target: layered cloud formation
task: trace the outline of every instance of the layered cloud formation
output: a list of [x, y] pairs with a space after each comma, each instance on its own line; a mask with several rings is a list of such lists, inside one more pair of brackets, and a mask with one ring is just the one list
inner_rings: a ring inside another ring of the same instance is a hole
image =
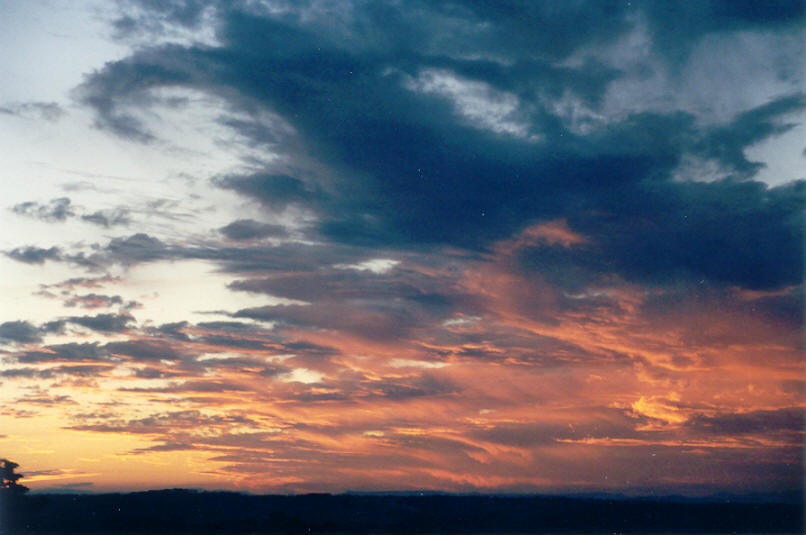
[[25, 282], [24, 313], [9, 306], [1, 319], [4, 456], [108, 489], [187, 485], [272, 491], [429, 489], [531, 492], [602, 490], [638, 493], [786, 490], [802, 484], [804, 203], [803, 156], [803, 3], [799, 2], [602, 3], [374, 2], [132, 2], [120, 8], [96, 4], [118, 49], [65, 92], [66, 103], [0, 103], [0, 120], [24, 132], [24, 121], [81, 129], [116, 156], [108, 162], [77, 164], [74, 156], [53, 156], [48, 187], [34, 194], [20, 181], [6, 216], [23, 231], [3, 237], [5, 264]]

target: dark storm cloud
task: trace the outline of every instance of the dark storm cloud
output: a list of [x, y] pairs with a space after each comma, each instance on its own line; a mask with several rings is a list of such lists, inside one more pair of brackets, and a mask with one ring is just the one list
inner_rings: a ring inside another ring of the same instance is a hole
[[[214, 64], [225, 60], [226, 80], [200, 80], [198, 84], [211, 86], [235, 84], [241, 92], [266, 102], [296, 118], [295, 124], [320, 156], [333, 165], [356, 171], [350, 182], [329, 188], [330, 199], [319, 201], [328, 207], [322, 230], [326, 235], [348, 241], [457, 242], [471, 244], [514, 230], [529, 214], [540, 190], [536, 181], [552, 177], [553, 165], [535, 169], [534, 147], [525, 141], [501, 139], [488, 132], [481, 132], [457, 120], [450, 104], [437, 97], [417, 94], [404, 88], [404, 75], [385, 72], [392, 58], [357, 57], [329, 46], [304, 30], [267, 20], [233, 14], [227, 28], [231, 51], [223, 52], [199, 50], [176, 50], [177, 55], [191, 55], [184, 60]], [[277, 175], [244, 177], [239, 183], [232, 178], [226, 183], [265, 202], [277, 194], [279, 203], [302, 197], [313, 189], [301, 185], [302, 179], [286, 177], [278, 182]], [[124, 74], [111, 66], [85, 86], [85, 91], [109, 94], [112, 77], [127, 76], [132, 78], [132, 91], [171, 82], [152, 78], [143, 86], [145, 79], [131, 72], [135, 65], [126, 65]], [[260, 58], [247, 51], [252, 47], [275, 52]], [[158, 58], [131, 59], [148, 70], [147, 63]], [[508, 161], [508, 169], [501, 168], [501, 161]], [[588, 173], [596, 167], [592, 161]]]
[[257, 222], [257, 221], [246, 219], [241, 219], [233, 222], [219, 229], [220, 232], [229, 239], [240, 241], [245, 240], [259, 239], [269, 237], [282, 237], [286, 235], [286, 231], [282, 226]]
[[[692, 113], [681, 111], [606, 117], [604, 126], [585, 133], [569, 130], [554, 104], [566, 93], [597, 112], [608, 85], [626, 75], [615, 68], [590, 62], [562, 62], [577, 52], [594, 50], [626, 35], [643, 15], [652, 30], [652, 45], [673, 72], [703, 36], [752, 28], [793, 32], [798, 4], [782, 2], [757, 8], [745, 3], [728, 7], [717, 1], [696, 6], [635, 2], [634, 6], [585, 2], [562, 7], [539, 4], [459, 2], [435, 6], [423, 4], [378, 4], [357, 9], [333, 22], [328, 13], [304, 17], [292, 7], [280, 16], [263, 15], [238, 3], [216, 6], [219, 47], [167, 45], [139, 51], [90, 75], [78, 92], [81, 99], [95, 109], [98, 124], [125, 136], [146, 140], [152, 137], [128, 110], [146, 102], [149, 90], [170, 87], [198, 89], [225, 97], [236, 111], [262, 106], [280, 115], [295, 130], [290, 169], [271, 168], [215, 180], [220, 187], [232, 189], [276, 211], [295, 203], [314, 211], [320, 237], [339, 243], [412, 248], [443, 244], [481, 250], [530, 224], [560, 218], [597, 244], [566, 257], [527, 262], [523, 266], [552, 270], [571, 289], [614, 273], [630, 281], [661, 283], [681, 278], [767, 290], [803, 281], [803, 182], [772, 188], [751, 181], [760, 164], [749, 160], [744, 149], [792, 128], [785, 116], [803, 107], [803, 95], [779, 96], [718, 126], [703, 126]], [[109, 245], [106, 258], [130, 263], [172, 257], [168, 246], [141, 233]], [[146, 2], [146, 14], [126, 22], [131, 31], [151, 14], [153, 23], [197, 24], [200, 6], [187, 4], [178, 12]], [[672, 177], [687, 155], [714, 161], [729, 178], [711, 183], [694, 182], [701, 177]], [[259, 269], [261, 258], [231, 252], [230, 268]], [[266, 132], [244, 126], [240, 132], [258, 144]], [[510, 102], [506, 116], [496, 109], [503, 102]], [[180, 252], [222, 258], [223, 253]], [[470, 98], [475, 107], [468, 110], [462, 99]], [[576, 273], [567, 273], [563, 266], [574, 265]]]
[[49, 222], [62, 222], [75, 215], [75, 213], [69, 198], [64, 197], [51, 200], [49, 204], [42, 204], [35, 202], [26, 202], [14, 205], [11, 210], [17, 214], [35, 218]]
[[631, 281], [658, 284], [691, 280], [702, 283], [739, 286], [754, 289], [774, 289], [800, 284], [803, 278], [803, 214], [806, 207], [806, 182], [801, 181], [776, 188], [768, 188], [760, 183], [728, 179], [710, 183], [693, 182], [685, 183], [651, 182], [629, 189], [614, 187], [612, 194], [619, 199], [602, 211], [579, 214], [569, 219], [573, 227], [591, 240], [591, 244], [566, 248], [559, 246], [526, 246], [518, 253], [522, 269], [540, 274], [552, 283], [571, 291], [604, 281], [614, 272]]
[[41, 335], [39, 329], [27, 321], [11, 321], [0, 324], [0, 340], [5, 340], [23, 343], [31, 343], [41, 341]]

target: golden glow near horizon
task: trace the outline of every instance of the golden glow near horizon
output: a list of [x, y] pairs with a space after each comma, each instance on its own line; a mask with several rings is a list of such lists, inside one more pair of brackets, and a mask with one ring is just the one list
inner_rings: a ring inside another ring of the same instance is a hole
[[[650, 488], [659, 483], [682, 486], [710, 466], [732, 466], [748, 453], [798, 465], [800, 433], [774, 422], [788, 418], [800, 402], [801, 364], [796, 346], [788, 346], [772, 324], [739, 310], [716, 316], [700, 305], [686, 305], [686, 323], [677, 318], [678, 310], [663, 309], [650, 319], [637, 313], [651, 296], [616, 281], [598, 291], [614, 296], [607, 307], [580, 315], [557, 307], [558, 293], [539, 280], [527, 280], [510, 271], [509, 250], [480, 261], [466, 261], [461, 270], [431, 271], [407, 259], [394, 269], [431, 278], [479, 299], [482, 316], [421, 326], [403, 335], [387, 336], [329, 317], [339, 329], [313, 330], [228, 321], [185, 323], [160, 331], [154, 320], [107, 335], [78, 326], [40, 343], [20, 344], [5, 358], [1, 447], [31, 472], [27, 482], [34, 489], [81, 485], [95, 489], [138, 489], [173, 486], [274, 491], [433, 488], [449, 490], [487, 489]], [[720, 469], [708, 475], [715, 484], [741, 487], [748, 475]], [[102, 282], [106, 293], [131, 282]], [[209, 296], [221, 288], [216, 277], [209, 278]], [[188, 284], [180, 269], [173, 292]], [[536, 293], [540, 294], [541, 309], [529, 308]], [[205, 279], [195, 279], [202, 297]], [[361, 273], [369, 281], [383, 274]], [[149, 316], [145, 305], [133, 314]], [[167, 278], [154, 286], [173, 287]]]

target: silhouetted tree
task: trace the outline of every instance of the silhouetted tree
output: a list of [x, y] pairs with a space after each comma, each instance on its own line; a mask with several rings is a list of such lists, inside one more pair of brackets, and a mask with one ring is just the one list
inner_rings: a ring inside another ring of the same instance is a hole
[[16, 468], [18, 468], [19, 464], [6, 459], [0, 459], [0, 470], [2, 473], [2, 486], [0, 486], [4, 493], [10, 493], [13, 495], [20, 495], [26, 493], [29, 489], [25, 486], [18, 483], [18, 480], [23, 477], [23, 474], [15, 473]]
[[24, 476], [15, 472], [19, 465], [6, 459], [0, 459], [0, 474], [2, 474], [2, 482], [0, 485], [0, 535], [10, 534], [19, 532], [26, 514], [26, 501], [23, 497], [29, 489], [17, 482]]

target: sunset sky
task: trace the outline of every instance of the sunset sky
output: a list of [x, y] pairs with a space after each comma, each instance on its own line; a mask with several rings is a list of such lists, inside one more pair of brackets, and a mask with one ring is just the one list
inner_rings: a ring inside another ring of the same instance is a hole
[[804, 394], [803, 309], [806, 104], [804, 1], [427, 1], [0, 0], [0, 214], [0, 457], [14, 460], [31, 488], [112, 491], [181, 487], [268, 492], [429, 489], [456, 492], [616, 492], [647, 494], [780, 491], [802, 487]]

